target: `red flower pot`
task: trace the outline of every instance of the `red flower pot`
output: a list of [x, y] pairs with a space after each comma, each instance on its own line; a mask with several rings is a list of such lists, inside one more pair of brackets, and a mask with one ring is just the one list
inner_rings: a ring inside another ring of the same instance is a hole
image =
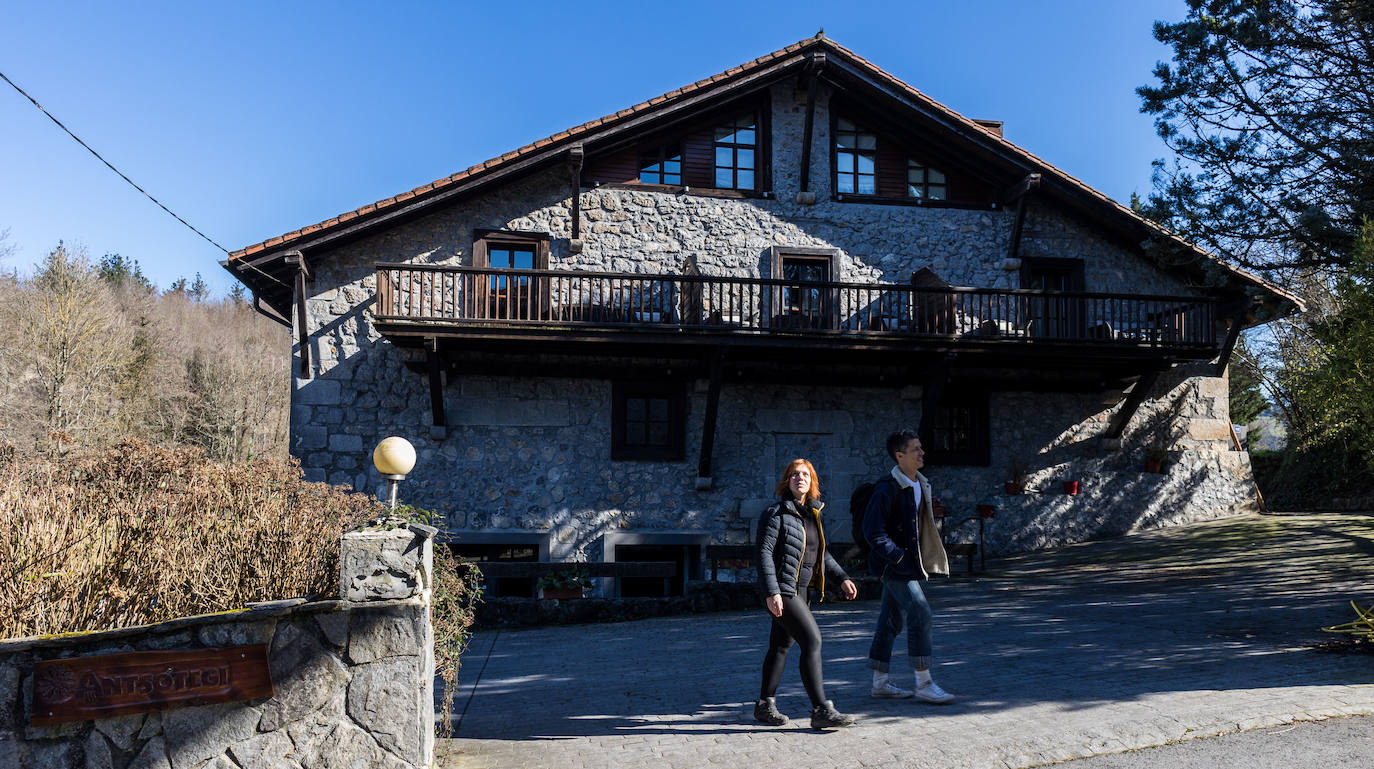
[[932, 508], [933, 518], [940, 519], [946, 517], [946, 509], [943, 503], [933, 503]]
[[1147, 473], [1158, 474], [1162, 473], [1162, 462], [1159, 460], [1145, 460], [1145, 469]]
[[1004, 490], [1007, 495], [1019, 495], [1023, 493], [1023, 487], [1020, 483], [1009, 481], [1004, 483]]
[[977, 512], [980, 518], [989, 519], [993, 518], [995, 513], [995, 508], [993, 505], [981, 504], [977, 506]]
[[1065, 493], [1069, 495], [1077, 495], [1079, 492], [1079, 481], [1064, 481], [1063, 486]]

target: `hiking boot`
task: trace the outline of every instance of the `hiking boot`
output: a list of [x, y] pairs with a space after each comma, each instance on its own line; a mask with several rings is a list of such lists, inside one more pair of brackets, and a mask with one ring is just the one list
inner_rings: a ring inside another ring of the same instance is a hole
[[816, 729], [846, 727], [855, 723], [855, 717], [839, 713], [834, 707], [832, 701], [826, 700], [823, 704], [814, 707], [811, 714], [811, 728]]
[[905, 698], [909, 698], [913, 696], [913, 691], [904, 689], [891, 682], [890, 680], [884, 679], [881, 684], [875, 684], [871, 690], [871, 696], [875, 698], [894, 699]]
[[954, 695], [947, 692], [933, 681], [930, 681], [923, 685], [918, 685], [914, 692], [914, 698], [919, 701], [932, 704], [946, 704], [950, 702], [954, 699]]
[[778, 711], [774, 696], [756, 700], [754, 711], [754, 720], [773, 726], [780, 726], [785, 725], [789, 722], [789, 718]]

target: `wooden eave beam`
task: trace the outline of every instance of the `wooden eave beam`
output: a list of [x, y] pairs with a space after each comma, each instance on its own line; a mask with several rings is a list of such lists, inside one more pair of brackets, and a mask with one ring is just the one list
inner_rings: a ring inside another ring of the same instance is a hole
[[1010, 201], [1014, 201], [1015, 209], [1006, 257], [1010, 259], [1018, 259], [1024, 224], [1030, 196], [1040, 185], [1041, 175], [1037, 173], [1031, 173], [1007, 191], [1006, 198]]
[[568, 149], [568, 167], [571, 179], [570, 184], [571, 210], [571, 237], [573, 254], [582, 252], [581, 233], [581, 176], [585, 154], [583, 144], [577, 143]]
[[303, 254], [298, 250], [285, 253], [284, 263], [295, 267], [294, 296], [296, 312], [298, 344], [300, 351], [300, 378], [305, 379], [311, 378], [309, 342], [309, 329], [305, 293], [309, 270]]
[[807, 54], [807, 60], [803, 70], [803, 77], [806, 81], [807, 97], [800, 162], [800, 193], [809, 193], [810, 171], [812, 152], [816, 99], [819, 78], [827, 62], [825, 51], [818, 51]]

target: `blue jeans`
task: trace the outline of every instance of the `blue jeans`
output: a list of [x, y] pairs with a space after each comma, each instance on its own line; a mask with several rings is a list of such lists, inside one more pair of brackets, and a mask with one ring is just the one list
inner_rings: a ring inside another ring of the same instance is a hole
[[894, 643], [904, 624], [907, 628], [908, 656], [913, 669], [928, 669], [932, 663], [932, 612], [918, 581], [882, 578], [883, 587], [880, 610], [869, 654], [869, 667], [880, 672], [888, 672]]

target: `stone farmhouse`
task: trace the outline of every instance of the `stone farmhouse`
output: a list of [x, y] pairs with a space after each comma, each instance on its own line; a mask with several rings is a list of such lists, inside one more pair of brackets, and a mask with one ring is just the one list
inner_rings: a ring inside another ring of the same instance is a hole
[[[420, 462], [401, 490], [404, 501], [444, 512], [459, 552], [487, 560], [676, 561], [673, 581], [623, 579], [602, 588], [614, 595], [674, 590], [701, 573], [706, 545], [746, 544], [785, 462], [810, 457], [824, 480], [831, 542], [849, 541], [848, 494], [890, 468], [882, 441], [894, 428], [919, 427], [950, 537], [969, 539], [977, 504], [996, 507], [986, 535], [991, 553], [1021, 551], [1252, 510], [1257, 496], [1247, 457], [1234, 440], [1228, 413], [1226, 364], [1239, 331], [1296, 305], [1286, 291], [1217, 261], [1003, 137], [1001, 122], [963, 117], [833, 41], [817, 36], [396, 196], [233, 252], [224, 266], [252, 290], [257, 308], [293, 332], [291, 446], [311, 479], [369, 489], [379, 485], [370, 450], [385, 435], [403, 435], [416, 446]], [[1162, 460], [1162, 472], [1146, 472], [1147, 455]]]

